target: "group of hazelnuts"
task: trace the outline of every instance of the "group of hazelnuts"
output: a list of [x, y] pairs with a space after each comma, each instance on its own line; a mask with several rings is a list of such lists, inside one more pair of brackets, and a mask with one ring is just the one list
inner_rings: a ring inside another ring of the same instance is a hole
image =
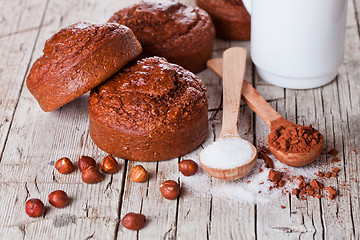
[[[83, 182], [90, 184], [98, 183], [104, 179], [103, 173], [109, 174], [113, 174], [119, 171], [120, 167], [118, 163], [114, 157], [109, 155], [104, 157], [100, 165], [100, 171], [96, 166], [96, 162], [92, 157], [86, 156], [80, 156], [78, 163], [78, 167], [82, 174], [81, 175]], [[124, 227], [131, 230], [138, 230], [144, 227], [146, 218], [143, 214], [130, 212], [124, 216], [121, 222]], [[167, 180], [160, 185], [159, 190], [163, 197], [170, 200], [177, 199], [180, 193], [180, 185], [175, 181], [171, 180]], [[39, 217], [43, 215], [45, 211], [44, 203], [40, 199], [34, 198], [29, 200], [26, 202], [25, 209], [26, 213], [31, 217]], [[66, 206], [70, 203], [70, 199], [67, 194], [67, 193], [61, 190], [56, 190], [49, 194], [48, 200], [51, 205], [57, 208], [62, 208]], [[195, 174], [198, 170], [198, 164], [192, 160], [182, 160], [178, 165], [180, 172], [185, 176], [190, 176]], [[149, 175], [145, 168], [141, 165], [135, 165], [131, 171], [130, 177], [133, 182], [144, 182], [148, 180]], [[62, 174], [67, 174], [75, 170], [75, 167], [69, 158], [64, 157], [55, 162], [55, 168]]]

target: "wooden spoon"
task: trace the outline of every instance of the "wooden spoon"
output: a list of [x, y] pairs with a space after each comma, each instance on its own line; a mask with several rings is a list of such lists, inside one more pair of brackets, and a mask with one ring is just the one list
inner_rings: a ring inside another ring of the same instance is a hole
[[[238, 138], [245, 142], [251, 146], [252, 152], [253, 153], [249, 160], [244, 164], [234, 168], [221, 169], [217, 168], [213, 168], [203, 164], [200, 152], [199, 159], [201, 165], [208, 174], [216, 178], [223, 180], [234, 180], [242, 177], [249, 173], [254, 166], [257, 158], [257, 149], [249, 142], [240, 138], [238, 131], [238, 120], [240, 104], [241, 92], [245, 73], [246, 59], [246, 50], [238, 47], [228, 49], [224, 53], [224, 63], [223, 67], [224, 71], [223, 90], [223, 110], [222, 129], [219, 138], [216, 140], [231, 138]], [[219, 159], [220, 162], [225, 160]]]
[[[271, 107], [266, 101], [255, 89], [250, 83], [244, 80], [243, 84], [242, 93], [242, 98], [247, 105], [258, 115], [262, 118], [269, 127], [272, 132], [278, 128], [282, 126], [284, 127], [292, 125], [293, 126], [302, 126], [289, 121], [284, 118]], [[269, 144], [269, 137], [267, 140], [269, 148], [271, 152], [277, 159], [286, 164], [292, 166], [303, 166], [308, 164], [314, 161], [321, 153], [324, 143], [324, 138], [320, 133], [320, 141], [313, 150], [308, 152], [302, 153], [291, 153], [282, 151], [277, 149]], [[207, 63], [208, 68], [209, 68], [221, 78], [223, 77], [223, 60], [220, 58], [210, 59]]]

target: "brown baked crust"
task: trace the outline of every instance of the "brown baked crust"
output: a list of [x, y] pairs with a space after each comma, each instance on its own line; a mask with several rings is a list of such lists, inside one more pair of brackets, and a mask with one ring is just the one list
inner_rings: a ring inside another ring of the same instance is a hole
[[178, 2], [170, 0], [157, 0], [155, 1], [144, 1], [131, 7], [123, 9], [115, 13], [109, 20], [109, 22], [116, 22], [130, 27], [142, 45], [143, 49], [143, 56], [160, 56], [164, 57], [170, 62], [178, 64], [186, 69], [196, 73], [202, 70], [206, 67], [206, 61], [211, 57], [212, 53], [215, 35], [215, 31], [210, 17], [205, 11], [197, 7], [190, 7]]
[[38, 102], [41, 108], [45, 111], [52, 111], [62, 106], [87, 92], [114, 74], [130, 61], [136, 58], [141, 52], [141, 46], [132, 32], [128, 27], [113, 23], [97, 25], [88, 23], [77, 23], [62, 29], [46, 41], [43, 51], [44, 55], [37, 59], [33, 65], [27, 78], [26, 84], [29, 90]]
[[245, 8], [241, 0], [196, 0], [196, 5], [208, 12], [212, 20], [216, 30], [216, 37], [231, 40], [250, 40], [251, 24], [251, 18], [249, 14]]
[[108, 80], [91, 91], [89, 102], [90, 134], [92, 139], [97, 146], [106, 152], [114, 156], [130, 160], [141, 161], [157, 161], [169, 159], [183, 155], [195, 149], [205, 140], [208, 128], [208, 121], [207, 117], [208, 107], [207, 93], [203, 82], [192, 73], [177, 65], [169, 63], [163, 58], [152, 57], [143, 59], [129, 65]]

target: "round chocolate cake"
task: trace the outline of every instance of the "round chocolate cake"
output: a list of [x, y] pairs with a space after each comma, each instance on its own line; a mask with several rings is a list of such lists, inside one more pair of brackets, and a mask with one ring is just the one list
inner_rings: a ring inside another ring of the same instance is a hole
[[138, 61], [126, 66], [118, 73], [91, 91], [89, 102], [90, 134], [93, 141], [98, 147], [111, 155], [125, 159], [139, 161], [159, 161], [174, 158], [185, 154], [197, 148], [206, 138], [208, 127], [208, 106], [207, 93], [203, 82], [192, 73], [175, 64], [168, 63], [164, 58], [150, 57]]

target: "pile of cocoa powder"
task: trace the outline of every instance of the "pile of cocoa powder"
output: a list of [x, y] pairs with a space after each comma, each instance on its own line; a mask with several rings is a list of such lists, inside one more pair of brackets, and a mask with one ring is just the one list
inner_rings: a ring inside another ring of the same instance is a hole
[[[274, 170], [274, 164], [272, 160], [268, 155], [270, 152], [268, 148], [262, 145], [258, 150], [258, 157], [264, 160], [266, 168], [271, 168], [268, 177], [269, 180], [274, 183], [274, 186], [270, 186], [269, 190], [276, 188], [280, 188], [284, 187], [287, 181], [299, 181], [298, 187], [292, 190], [292, 194], [297, 196], [299, 199], [303, 200], [307, 197], [323, 198], [325, 190], [329, 193], [329, 199], [334, 199], [337, 194], [337, 192], [333, 186], [325, 186], [326, 180], [331, 177], [336, 177], [339, 170], [337, 167], [333, 168], [331, 172], [325, 172], [318, 171], [316, 179], [305, 179], [302, 175], [296, 176], [292, 175], [288, 172], [282, 172]], [[329, 151], [329, 155], [337, 156], [338, 152], [335, 148]]]
[[321, 142], [322, 136], [318, 130], [314, 129], [311, 125], [307, 126], [295, 125], [284, 125], [286, 124], [278, 126], [275, 130], [270, 132], [267, 140], [268, 144], [276, 149], [286, 152], [295, 153], [303, 153], [308, 152], [314, 149]]

